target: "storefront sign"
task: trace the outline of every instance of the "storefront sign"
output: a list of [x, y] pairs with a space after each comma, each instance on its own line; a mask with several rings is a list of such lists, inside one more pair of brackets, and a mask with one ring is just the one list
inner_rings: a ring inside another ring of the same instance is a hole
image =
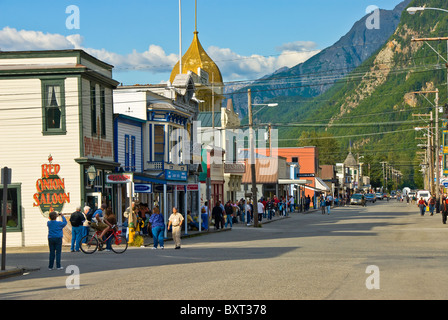
[[52, 164], [53, 159], [51, 154], [48, 159], [50, 164], [41, 164], [41, 178], [37, 179], [36, 184], [36, 188], [37, 192], [33, 195], [34, 200], [33, 207], [39, 207], [42, 213], [47, 218], [50, 211], [62, 212], [65, 203], [70, 203], [70, 193], [65, 193], [65, 181], [58, 176], [61, 168], [59, 164]]
[[152, 193], [152, 184], [135, 183], [134, 186], [134, 193]]
[[106, 183], [118, 184], [132, 182], [132, 175], [128, 174], [122, 174], [118, 173], [116, 174], [107, 174], [106, 177]]
[[199, 186], [196, 184], [188, 184], [187, 187], [187, 191], [197, 191], [199, 190]]
[[170, 170], [165, 170], [165, 179], [168, 180], [186, 181], [187, 179], [187, 173], [186, 171]]

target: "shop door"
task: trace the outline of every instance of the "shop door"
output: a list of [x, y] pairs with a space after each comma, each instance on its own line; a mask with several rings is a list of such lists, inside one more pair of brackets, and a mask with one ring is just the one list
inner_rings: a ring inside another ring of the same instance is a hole
[[87, 193], [86, 195], [86, 199], [87, 205], [92, 209], [90, 210], [95, 210], [99, 208], [101, 208], [102, 202], [102, 193], [100, 192], [93, 192], [91, 193]]

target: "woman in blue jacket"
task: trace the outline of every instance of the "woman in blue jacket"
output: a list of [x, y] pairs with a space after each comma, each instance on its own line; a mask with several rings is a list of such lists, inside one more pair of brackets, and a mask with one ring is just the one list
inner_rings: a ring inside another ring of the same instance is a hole
[[[56, 258], [56, 266], [58, 270], [62, 270], [61, 261], [62, 242], [63, 234], [63, 228], [68, 224], [65, 218], [60, 212], [59, 214], [53, 211], [49, 215], [50, 221], [47, 222], [48, 232], [48, 240], [50, 253], [49, 256], [49, 270], [53, 270], [54, 261]], [[62, 217], [62, 221], [57, 221], [56, 219], [58, 215]]]

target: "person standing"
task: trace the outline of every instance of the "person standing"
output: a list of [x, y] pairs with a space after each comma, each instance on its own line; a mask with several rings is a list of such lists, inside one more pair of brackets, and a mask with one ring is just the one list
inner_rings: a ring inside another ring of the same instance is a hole
[[[81, 239], [85, 236], [89, 234], [90, 227], [90, 223], [88, 220], [87, 216], [90, 211], [90, 207], [88, 206], [84, 206], [82, 214], [83, 214], [84, 220], [83, 224], [82, 231]], [[85, 239], [84, 241], [86, 241]]]
[[212, 211], [212, 215], [215, 220], [215, 229], [218, 230], [221, 224], [221, 228], [222, 226], [222, 219], [223, 213], [222, 209], [220, 205], [220, 201], [217, 201]]
[[[63, 229], [67, 224], [65, 217], [61, 213], [57, 213], [53, 211], [49, 215], [49, 221], [47, 222], [48, 232], [49, 256], [49, 267], [48, 265], [49, 270], [53, 270], [54, 264], [55, 259], [56, 261], [56, 266], [58, 270], [62, 270], [63, 268], [61, 265], [62, 237], [63, 239]], [[58, 221], [56, 220], [58, 216], [62, 216], [62, 221]]]
[[182, 215], [178, 213], [176, 208], [174, 207], [173, 206], [172, 213], [169, 218], [168, 227], [169, 230], [171, 226], [172, 228], [172, 233], [173, 239], [175, 243], [175, 249], [180, 249], [181, 247], [181, 229], [182, 223], [184, 219]]
[[442, 214], [442, 223], [445, 224], [446, 224], [448, 213], [448, 202], [447, 204], [448, 198], [447, 200], [444, 196], [442, 199], [442, 206], [441, 204], [442, 210], [441, 208]]
[[81, 208], [79, 205], [76, 209], [76, 211], [72, 213], [69, 220], [72, 228], [71, 245], [71, 252], [79, 252], [80, 250], [80, 243], [84, 233], [83, 230], [84, 229], [83, 224], [85, 220], [85, 218], [82, 212], [81, 213]]
[[423, 216], [426, 210], [427, 203], [426, 202], [423, 198], [422, 196], [421, 198], [418, 202], [417, 206], [419, 207], [421, 216]]
[[165, 224], [163, 215], [159, 211], [158, 207], [155, 207], [152, 214], [149, 219], [149, 222], [151, 226], [151, 230], [153, 235], [153, 249], [158, 249], [156, 248], [160, 245], [160, 249], [164, 249], [164, 236]]
[[227, 228], [227, 225], [230, 224], [230, 228], [234, 227], [233, 226], [233, 208], [230, 200], [229, 200], [226, 205], [225, 208], [226, 217], [225, 228]]
[[257, 205], [258, 213], [258, 219], [260, 223], [262, 220], [262, 213], [264, 212], [265, 208], [264, 203], [263, 205], [262, 199], [260, 199]]

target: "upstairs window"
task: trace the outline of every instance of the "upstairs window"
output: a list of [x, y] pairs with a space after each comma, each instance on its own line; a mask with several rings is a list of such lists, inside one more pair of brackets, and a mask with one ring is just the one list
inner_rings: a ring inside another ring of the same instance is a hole
[[43, 134], [66, 134], [66, 125], [65, 98], [64, 79], [58, 80], [42, 80], [42, 114]]
[[95, 136], [97, 133], [97, 119], [96, 96], [96, 88], [94, 83], [91, 83], [90, 88], [90, 97], [91, 117], [91, 132], [92, 136]]

